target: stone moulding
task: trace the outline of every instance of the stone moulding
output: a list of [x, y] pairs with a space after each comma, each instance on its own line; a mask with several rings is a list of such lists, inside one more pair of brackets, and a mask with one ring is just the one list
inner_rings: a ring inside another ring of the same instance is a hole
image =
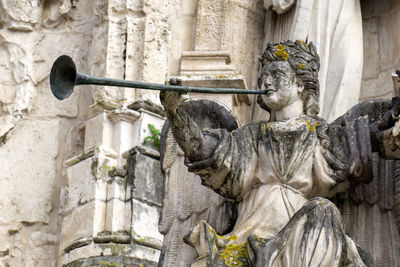
[[122, 230], [120, 231], [113, 232], [107, 231], [105, 231], [98, 233], [98, 235], [93, 238], [94, 243], [111, 243], [125, 244], [129, 244], [131, 240], [131, 237], [128, 231], [124, 231]]
[[85, 237], [83, 238], [82, 238], [75, 240], [70, 244], [65, 247], [64, 250], [65, 253], [68, 253], [73, 250], [77, 248], [85, 246], [91, 244], [93, 239], [90, 237]]

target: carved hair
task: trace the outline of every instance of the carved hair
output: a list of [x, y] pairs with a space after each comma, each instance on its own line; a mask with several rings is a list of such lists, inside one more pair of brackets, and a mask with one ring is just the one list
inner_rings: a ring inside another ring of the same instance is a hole
[[[298, 40], [294, 42], [289, 40], [278, 43], [268, 43], [267, 47], [262, 55], [260, 59], [263, 67], [266, 63], [274, 61], [287, 61], [295, 72], [297, 80], [304, 88], [300, 96], [304, 102], [303, 107], [303, 112], [307, 115], [314, 118], [320, 122], [320, 126], [317, 129], [317, 133], [323, 147], [327, 149], [330, 145], [330, 140], [327, 134], [327, 122], [318, 116], [319, 110], [319, 86], [318, 73], [320, 66], [320, 59], [312, 42], [308, 43], [303, 41]], [[268, 111], [270, 111], [263, 101], [261, 97], [258, 97], [257, 101], [260, 106]]]
[[[319, 112], [319, 105], [318, 101], [319, 97], [319, 88], [318, 73], [320, 65], [319, 57], [312, 43], [307, 44], [306, 42], [300, 41], [298, 40], [294, 42], [289, 40], [278, 43], [268, 43], [267, 47], [262, 55], [260, 59], [263, 67], [267, 62], [278, 61], [287, 61], [295, 72], [298, 83], [305, 87], [300, 96], [304, 102], [303, 107], [303, 112], [310, 117], [316, 117]], [[269, 110], [261, 100], [261, 98], [258, 98], [259, 105], [263, 108]]]

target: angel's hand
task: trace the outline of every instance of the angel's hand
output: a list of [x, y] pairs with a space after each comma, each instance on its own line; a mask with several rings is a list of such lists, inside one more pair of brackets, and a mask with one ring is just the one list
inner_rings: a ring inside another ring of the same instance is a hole
[[[161, 91], [160, 94], [160, 100], [162, 104], [167, 111], [174, 112], [182, 103], [188, 99], [188, 95], [183, 93], [176, 92], [170, 91]], [[182, 85], [182, 81], [178, 79], [174, 78], [170, 78], [170, 84], [173, 85]]]
[[355, 182], [359, 181], [363, 181], [365, 177], [369, 177], [369, 175], [364, 175], [370, 173], [370, 162], [372, 150], [371, 149], [371, 144], [369, 128], [369, 120], [368, 116], [362, 116], [354, 120], [346, 123], [345, 134], [347, 141], [350, 155], [349, 156], [349, 173]]
[[400, 109], [400, 70], [396, 70], [392, 75], [393, 85], [395, 96], [392, 100], [392, 108], [384, 114], [383, 118], [380, 120], [378, 126], [379, 130], [384, 130], [388, 129], [392, 127], [399, 121]]
[[378, 127], [380, 130], [384, 130], [393, 127], [399, 119], [400, 111], [400, 98], [396, 96], [392, 100], [392, 108], [384, 114], [383, 118], [379, 121]]

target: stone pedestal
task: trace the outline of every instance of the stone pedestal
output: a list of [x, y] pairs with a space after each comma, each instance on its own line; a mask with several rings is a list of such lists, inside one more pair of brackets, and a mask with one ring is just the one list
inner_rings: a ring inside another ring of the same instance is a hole
[[82, 124], [80, 132], [84, 137], [84, 143], [82, 152], [66, 161], [66, 168], [67, 184], [62, 191], [62, 229], [59, 253], [59, 266], [84, 266], [107, 262], [114, 264], [156, 266], [162, 243], [162, 236], [158, 231], [159, 210], [161, 205], [161, 200], [160, 196], [162, 181], [159, 162], [159, 151], [143, 145], [145, 137], [151, 135], [147, 124], [152, 124], [155, 128], [160, 129], [164, 121], [163, 117], [153, 112], [140, 107], [135, 110], [125, 108], [109, 110], [103, 107], [109, 107], [103, 104], [91, 106], [87, 120]]

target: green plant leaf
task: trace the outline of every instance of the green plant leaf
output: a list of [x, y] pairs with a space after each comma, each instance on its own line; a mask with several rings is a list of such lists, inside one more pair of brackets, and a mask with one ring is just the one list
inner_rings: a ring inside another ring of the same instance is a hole
[[159, 150], [160, 150], [160, 137], [161, 133], [160, 130], [156, 129], [154, 125], [150, 124], [148, 124], [148, 127], [150, 131], [151, 135], [145, 137], [144, 140], [145, 141], [149, 143], [150, 145]]

